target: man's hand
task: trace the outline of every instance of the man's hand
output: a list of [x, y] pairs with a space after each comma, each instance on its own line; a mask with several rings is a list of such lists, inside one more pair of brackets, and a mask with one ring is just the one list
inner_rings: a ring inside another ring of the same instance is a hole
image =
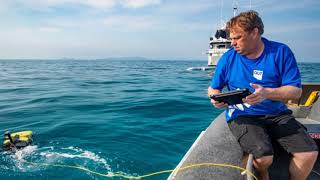
[[254, 93], [250, 95], [245, 98], [243, 98], [243, 102], [246, 103], [251, 104], [249, 105], [254, 105], [259, 103], [266, 99], [267, 95], [267, 90], [263, 86], [256, 84], [254, 84], [250, 83], [251, 87], [252, 87], [256, 90], [255, 91]]
[[250, 85], [255, 89], [255, 92], [245, 98], [243, 98], [243, 102], [247, 103], [251, 105], [254, 105], [259, 103], [266, 99], [272, 100], [275, 101], [281, 101], [287, 104], [288, 100], [299, 99], [301, 95], [302, 91], [302, 89], [294, 86], [283, 86], [276, 88], [270, 88], [264, 87], [260, 85], [251, 83]]
[[219, 102], [212, 99], [211, 98], [211, 103], [212, 103], [214, 107], [220, 109], [225, 108], [229, 105], [223, 102]]
[[217, 89], [213, 89], [210, 87], [208, 87], [208, 96], [211, 100], [211, 102], [215, 108], [221, 109], [222, 108], [226, 108], [228, 105], [227, 104], [223, 102], [219, 102], [212, 99], [209, 97], [212, 95], [221, 93], [221, 91]]

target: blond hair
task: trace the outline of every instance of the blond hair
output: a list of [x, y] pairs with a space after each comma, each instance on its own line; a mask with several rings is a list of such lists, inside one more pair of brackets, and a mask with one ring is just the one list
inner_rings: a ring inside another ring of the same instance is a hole
[[264, 26], [262, 21], [259, 15], [256, 11], [251, 10], [249, 11], [240, 13], [240, 14], [232, 18], [227, 22], [226, 30], [229, 34], [233, 28], [237, 26], [244, 30], [246, 32], [250, 32], [255, 28], [257, 28], [261, 36], [264, 32]]

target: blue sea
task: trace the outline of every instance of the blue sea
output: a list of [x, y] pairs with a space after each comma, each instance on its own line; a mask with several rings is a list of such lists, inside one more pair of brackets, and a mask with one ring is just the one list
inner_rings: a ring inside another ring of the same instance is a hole
[[[33, 145], [14, 153], [0, 152], [0, 179], [125, 179], [120, 177], [111, 177], [119, 173], [125, 176], [139, 176], [162, 170], [174, 169], [200, 133], [204, 130], [221, 111], [213, 109], [206, 95], [207, 88], [210, 83], [212, 72], [208, 71], [188, 71], [188, 67], [206, 66], [206, 61], [184, 61], [126, 60], [117, 61], [113, 60], [0, 60], [0, 134], [8, 130], [12, 132], [30, 130], [34, 132], [34, 141]], [[320, 64], [303, 63], [299, 65], [304, 82], [320, 82]], [[170, 173], [166, 173], [145, 178], [155, 180], [166, 179]], [[82, 166], [92, 172], [73, 168]], [[102, 174], [91, 173], [97, 172]]]

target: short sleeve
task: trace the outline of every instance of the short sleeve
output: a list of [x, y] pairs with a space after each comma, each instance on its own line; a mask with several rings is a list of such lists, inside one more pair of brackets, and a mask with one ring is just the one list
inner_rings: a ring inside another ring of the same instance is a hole
[[286, 85], [293, 86], [300, 88], [301, 88], [301, 78], [297, 63], [293, 53], [292, 52], [289, 47], [285, 46], [282, 50], [283, 56], [284, 59], [283, 59], [281, 67], [281, 74], [282, 80], [281, 85], [284, 86]]
[[216, 89], [222, 90], [226, 84], [226, 56], [222, 56], [219, 60], [219, 61], [215, 70], [214, 74], [212, 78], [211, 84], [211, 88]]

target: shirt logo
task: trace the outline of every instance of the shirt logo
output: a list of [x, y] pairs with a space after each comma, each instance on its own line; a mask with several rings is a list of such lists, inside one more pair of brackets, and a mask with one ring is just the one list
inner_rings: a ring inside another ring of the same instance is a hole
[[263, 72], [264, 71], [258, 70], [253, 70], [253, 77], [257, 79], [258, 80], [262, 80]]
[[244, 110], [244, 106], [248, 108], [250, 108], [251, 105], [247, 103], [242, 103], [244, 104], [229, 105], [228, 108], [228, 113], [227, 113], [230, 119], [232, 115], [235, 110], [245, 111]]

